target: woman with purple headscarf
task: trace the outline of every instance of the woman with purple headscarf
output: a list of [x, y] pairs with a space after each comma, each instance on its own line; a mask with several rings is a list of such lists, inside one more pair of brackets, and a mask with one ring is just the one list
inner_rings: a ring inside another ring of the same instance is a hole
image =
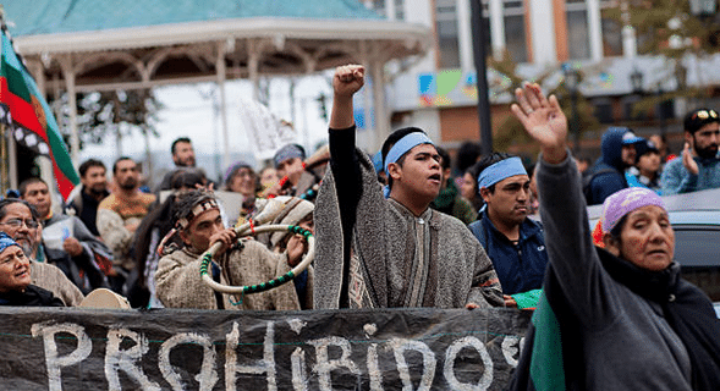
[[544, 292], [532, 321], [511, 390], [720, 390], [720, 327], [711, 303], [703, 292], [680, 277], [680, 267], [674, 260], [675, 237], [661, 198], [651, 190], [639, 188], [623, 189], [605, 199], [602, 220], [604, 249], [597, 249], [592, 242], [579, 174], [566, 143], [567, 121], [555, 97], [546, 98], [537, 84], [527, 84], [516, 91], [517, 103], [511, 108], [527, 131], [540, 144], [542, 152], [537, 170], [541, 217], [544, 224], [549, 263], [543, 286]]

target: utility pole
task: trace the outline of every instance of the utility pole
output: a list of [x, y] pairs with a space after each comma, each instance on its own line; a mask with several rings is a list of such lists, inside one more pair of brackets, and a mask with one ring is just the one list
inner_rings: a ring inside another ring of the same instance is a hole
[[493, 149], [491, 119], [490, 115], [489, 92], [487, 77], [486, 57], [487, 58], [485, 45], [486, 39], [486, 35], [484, 19], [482, 13], [482, 0], [470, 0], [471, 6], [473, 34], [474, 61], [477, 75], [478, 116], [480, 128], [481, 152], [484, 156], [492, 153]]

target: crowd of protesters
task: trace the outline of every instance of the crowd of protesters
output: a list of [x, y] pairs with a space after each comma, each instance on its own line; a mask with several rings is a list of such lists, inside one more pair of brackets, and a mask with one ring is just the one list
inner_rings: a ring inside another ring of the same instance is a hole
[[[518, 89], [512, 111], [543, 151], [536, 165], [504, 152], [482, 157], [477, 143], [467, 142], [458, 149], [454, 166], [450, 154], [417, 128], [403, 128], [392, 133], [373, 157], [356, 148], [352, 96], [364, 86], [363, 66], [338, 67], [333, 80], [334, 95], [328, 146], [309, 157], [300, 145], [290, 144], [279, 149], [269, 165], [261, 169], [241, 160], [228, 167], [220, 183], [212, 182], [197, 165], [191, 139], [179, 137], [169, 148], [175, 168], [159, 180], [152, 192], [142, 192], [138, 164], [129, 157], [118, 158], [112, 166], [112, 187], [104, 163], [90, 158], [79, 167], [82, 186], [64, 205], [53, 205], [48, 182], [32, 177], [20, 183], [18, 198], [0, 200], [0, 305], [76, 306], [91, 291], [104, 287], [129, 298], [132, 307], [277, 310], [404, 307], [472, 308], [499, 307], [529, 308], [558, 319], [564, 352], [582, 371], [567, 377], [573, 387], [602, 383], [609, 384], [650, 384], [655, 380], [637, 375], [636, 361], [601, 358], [605, 354], [628, 357], [643, 350], [642, 361], [652, 363], [674, 380], [655, 389], [690, 389], [689, 384], [718, 384], [718, 375], [709, 370], [719, 362], [717, 324], [709, 321], [707, 297], [678, 277], [678, 265], [673, 261], [674, 237], [660, 196], [720, 187], [720, 118], [715, 110], [703, 108], [690, 111], [683, 120], [685, 145], [678, 155], [671, 155], [664, 137], [639, 138], [629, 127], [611, 127], [602, 135], [601, 156], [593, 166], [587, 157], [571, 157], [566, 147], [567, 122], [554, 97], [547, 99], [536, 84]], [[298, 226], [299, 231], [266, 233], [239, 239], [235, 228], [248, 225], [274, 197], [290, 196], [271, 223]], [[206, 275], [219, 285], [250, 286], [290, 274], [294, 281], [254, 295], [221, 294], [203, 281]], [[602, 218], [597, 227], [605, 251], [594, 249], [584, 207], [603, 203]], [[308, 235], [316, 234], [316, 254], [313, 264], [299, 273], [290, 273], [308, 253]], [[523, 357], [514, 387], [531, 389], [534, 378], [523, 370], [534, 357]], [[541, 321], [532, 324], [530, 340], [547, 337]], [[668, 304], [667, 296], [687, 299], [684, 305]], [[607, 335], [617, 336], [614, 348], [606, 349]], [[213, 247], [214, 254], [208, 263], [200, 256]]]

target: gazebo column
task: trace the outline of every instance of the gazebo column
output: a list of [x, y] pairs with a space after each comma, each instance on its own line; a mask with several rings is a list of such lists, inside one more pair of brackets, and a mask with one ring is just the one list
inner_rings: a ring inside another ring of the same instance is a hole
[[75, 73], [72, 64], [72, 58], [70, 53], [58, 59], [66, 84], [66, 89], [68, 96], [70, 131], [70, 142], [71, 156], [73, 164], [76, 168], [78, 167], [79, 153], [79, 138], [77, 126], [77, 109], [75, 83]]
[[226, 47], [226, 42], [219, 42], [217, 46], [217, 54], [216, 64], [217, 82], [220, 95], [220, 113], [224, 146], [223, 155], [223, 167], [229, 167], [231, 163], [230, 160], [228, 125], [227, 119], [226, 96], [225, 86], [226, 76], [226, 65], [225, 61]]

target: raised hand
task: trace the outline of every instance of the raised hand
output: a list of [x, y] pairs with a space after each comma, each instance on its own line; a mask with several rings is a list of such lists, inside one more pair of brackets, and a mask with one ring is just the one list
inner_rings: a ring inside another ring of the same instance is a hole
[[693, 158], [689, 143], [685, 142], [682, 154], [682, 162], [684, 166], [691, 174], [695, 175], [699, 175], [699, 168], [697, 164]]
[[520, 121], [529, 135], [539, 143], [543, 152], [543, 159], [551, 163], [558, 163], [564, 160], [567, 154], [566, 149], [566, 140], [568, 128], [567, 120], [559, 105], [557, 99], [554, 95], [547, 99], [538, 84], [524, 83], [523, 87], [515, 90], [517, 102], [511, 106], [512, 112]]
[[360, 65], [348, 65], [337, 67], [333, 80], [333, 86], [336, 99], [339, 97], [350, 97], [364, 85], [364, 67]]
[[364, 84], [364, 67], [359, 65], [346, 65], [337, 67], [333, 80], [334, 95], [333, 104], [329, 126], [332, 129], [346, 129], [354, 124], [352, 97]]

